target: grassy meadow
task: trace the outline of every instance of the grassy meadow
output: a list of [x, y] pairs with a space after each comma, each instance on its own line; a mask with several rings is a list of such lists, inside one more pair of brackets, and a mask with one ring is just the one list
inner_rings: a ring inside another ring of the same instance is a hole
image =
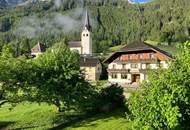
[[44, 130], [48, 129], [53, 130], [64, 130], [62, 129], [71, 130], [125, 130], [130, 126], [127, 122], [125, 118], [125, 114], [123, 110], [117, 110], [111, 113], [98, 114], [93, 116], [94, 115], [79, 115], [77, 114], [67, 115], [60, 113], [58, 114], [55, 106], [49, 105], [44, 103], [40, 104], [32, 103], [22, 103], [15, 106], [17, 107], [12, 108], [10, 104], [6, 104], [1, 107], [0, 110], [0, 129], [7, 128], [13, 130]]

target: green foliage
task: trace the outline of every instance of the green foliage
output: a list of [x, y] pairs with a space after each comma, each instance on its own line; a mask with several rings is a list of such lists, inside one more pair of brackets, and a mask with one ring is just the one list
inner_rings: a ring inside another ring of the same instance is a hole
[[54, 119], [56, 116], [56, 107], [52, 105], [49, 105], [45, 103], [41, 103], [40, 105], [36, 103], [35, 103], [24, 102], [17, 105], [13, 108], [12, 109], [12, 105], [7, 103], [0, 107], [0, 129], [30, 129], [30, 130], [34, 129], [38, 130], [47, 129], [53, 127]]
[[8, 45], [4, 45], [2, 49], [1, 56], [1, 57], [8, 58], [12, 58], [14, 56], [14, 52], [13, 48], [10, 44]]
[[183, 46], [179, 46], [182, 51], [170, 65], [169, 69], [165, 70], [161, 70], [157, 72], [152, 73], [149, 77], [149, 82], [143, 84], [141, 90], [133, 95], [131, 97], [128, 104], [129, 110], [131, 111], [134, 121], [133, 125], [134, 129], [188, 129], [190, 128], [189, 124], [190, 118], [190, 65], [190, 42], [186, 42]]
[[93, 110], [101, 112], [109, 112], [114, 110], [115, 109], [119, 107], [123, 107], [124, 105], [124, 99], [123, 92], [123, 88], [117, 85], [113, 85], [103, 88], [101, 88], [100, 91], [99, 91], [97, 96], [93, 98], [92, 103], [93, 103], [92, 106], [93, 104], [92, 110]]
[[130, 124], [125, 122], [125, 117], [123, 117], [124, 111], [120, 109], [111, 113], [106, 113], [94, 115], [82, 115], [82, 119], [81, 117], [81, 113], [67, 113], [63, 115], [62, 113], [58, 114], [55, 106], [44, 103], [39, 104], [33, 103], [21, 103], [17, 105], [10, 112], [11, 105], [7, 103], [3, 105], [0, 109], [0, 129], [14, 129], [41, 130], [54, 129], [59, 130], [64, 129], [72, 130], [70, 129], [87, 130], [91, 129], [96, 130], [103, 130], [108, 129], [113, 130], [117, 129], [122, 130], [126, 130], [126, 127], [130, 126]]
[[128, 122], [126, 124], [126, 120], [123, 116], [124, 114], [124, 110], [120, 109], [118, 110], [116, 110], [110, 113], [104, 113], [98, 114], [93, 117], [89, 118], [85, 118], [87, 119], [80, 121], [82, 122], [72, 123], [72, 125], [70, 126], [65, 128], [64, 130], [130, 130], [130, 126], [132, 125]]
[[52, 48], [48, 49], [43, 55], [41, 55], [35, 59], [27, 59], [24, 57], [15, 58], [11, 57], [1, 57], [0, 66], [1, 71], [0, 72], [0, 80], [2, 84], [3, 96], [4, 99], [15, 103], [27, 100], [28, 101], [42, 102], [46, 102], [50, 104], [55, 104], [61, 111], [61, 106], [64, 110], [69, 109], [78, 109], [82, 108], [81, 102], [86, 102], [88, 98], [92, 95], [94, 89], [87, 83], [83, 79], [80, 72], [79, 61], [79, 55], [71, 51], [64, 44], [60, 43], [61, 44], [57, 44]]
[[114, 103], [117, 105], [121, 106], [121, 104], [122, 106], [124, 102], [123, 89], [123, 88], [117, 85], [112, 85], [108, 87], [102, 89], [100, 93], [100, 96], [101, 100], [100, 98], [101, 102], [103, 99], [105, 102]]

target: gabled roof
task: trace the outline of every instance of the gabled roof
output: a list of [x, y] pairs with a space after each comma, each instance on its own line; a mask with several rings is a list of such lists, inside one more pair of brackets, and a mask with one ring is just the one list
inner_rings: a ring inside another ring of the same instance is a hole
[[80, 67], [95, 67], [100, 63], [98, 58], [90, 56], [81, 56], [80, 59]]
[[144, 42], [136, 42], [129, 44], [124, 47], [120, 50], [121, 52], [124, 51], [138, 51], [149, 50], [153, 50], [157, 52], [159, 52], [165, 55], [170, 58], [172, 58], [171, 54], [170, 54], [167, 52], [160, 49], [159, 48]]
[[69, 43], [68, 41], [68, 45], [70, 48], [74, 47], [72, 48], [77, 47], [81, 47], [81, 41], [70, 41]]
[[34, 46], [31, 50], [32, 54], [33, 53], [45, 52], [46, 50], [46, 45], [42, 43], [38, 43], [38, 44]]
[[131, 43], [127, 45], [118, 51], [114, 53], [108, 58], [103, 62], [108, 63], [109, 63], [113, 61], [114, 59], [122, 54], [127, 54], [140, 52], [149, 51], [154, 51], [162, 54], [166, 56], [167, 57], [169, 58], [167, 59], [173, 59], [172, 55], [167, 52], [160, 49], [152, 45], [148, 44], [144, 42], [133, 42], [135, 43]]

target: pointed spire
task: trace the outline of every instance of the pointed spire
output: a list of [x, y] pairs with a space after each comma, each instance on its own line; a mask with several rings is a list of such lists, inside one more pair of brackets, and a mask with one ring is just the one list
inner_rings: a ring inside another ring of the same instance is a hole
[[91, 31], [91, 27], [89, 17], [88, 10], [86, 10], [86, 14], [85, 19], [84, 29], [89, 29], [87, 30]]

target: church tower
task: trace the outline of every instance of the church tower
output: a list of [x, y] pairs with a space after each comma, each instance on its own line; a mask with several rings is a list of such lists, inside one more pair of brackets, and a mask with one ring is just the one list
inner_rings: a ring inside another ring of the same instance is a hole
[[82, 52], [83, 55], [92, 55], [92, 31], [91, 33], [92, 29], [92, 28], [90, 24], [89, 15], [87, 10], [86, 12], [86, 16], [83, 30], [81, 34], [81, 38]]

